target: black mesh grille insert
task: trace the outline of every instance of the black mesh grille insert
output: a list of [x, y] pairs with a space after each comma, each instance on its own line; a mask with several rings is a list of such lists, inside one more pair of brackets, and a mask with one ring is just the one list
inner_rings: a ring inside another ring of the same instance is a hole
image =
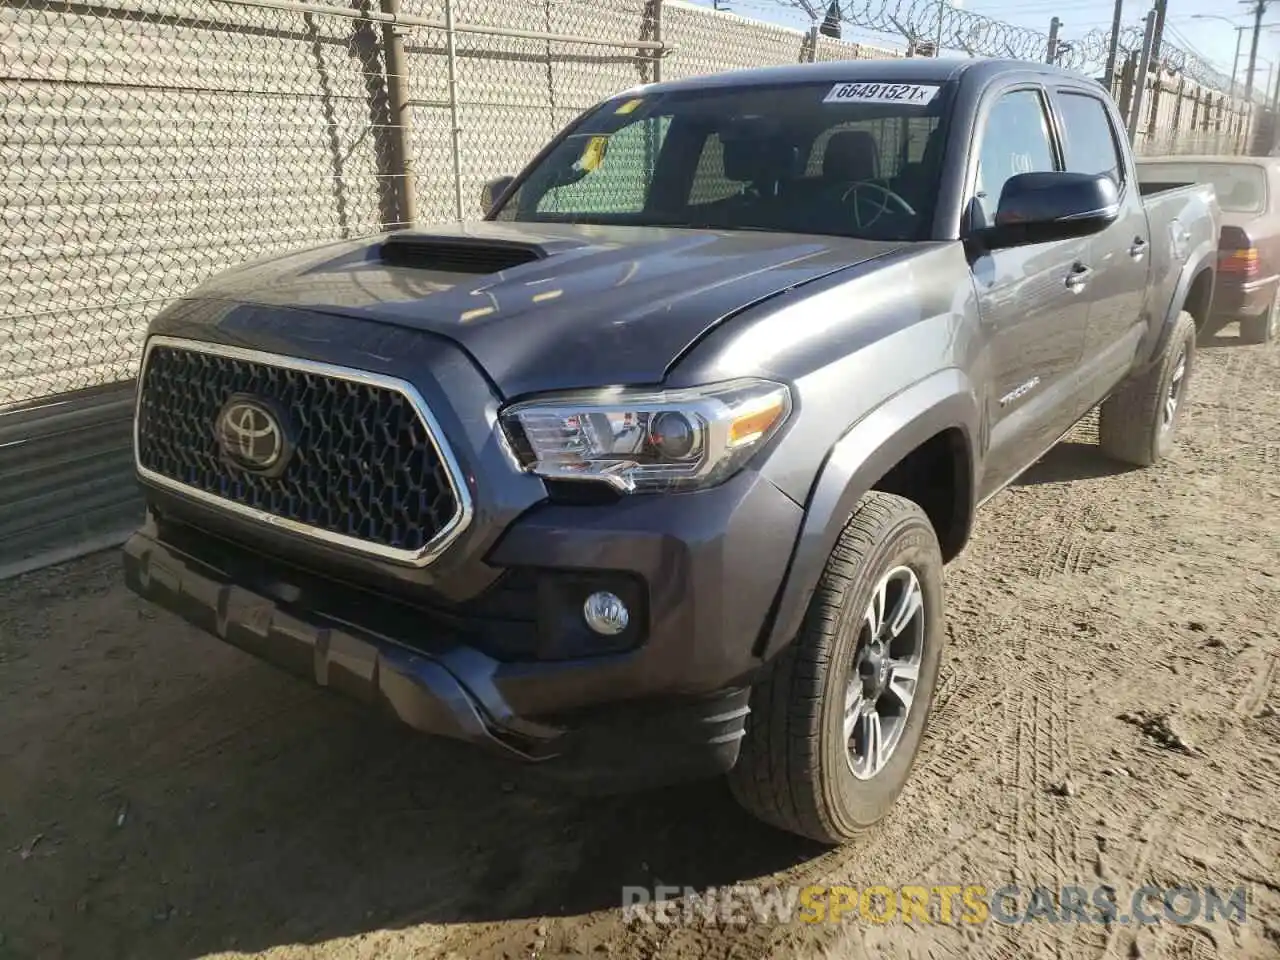
[[[141, 383], [138, 434], [139, 461], [144, 468], [189, 487], [321, 530], [404, 551], [421, 551], [455, 516], [459, 507], [444, 464], [411, 402], [397, 390], [310, 372], [158, 344], [150, 350]], [[279, 476], [274, 478], [242, 469], [222, 455], [215, 427], [221, 411], [234, 394], [266, 401], [280, 414], [293, 451]]]

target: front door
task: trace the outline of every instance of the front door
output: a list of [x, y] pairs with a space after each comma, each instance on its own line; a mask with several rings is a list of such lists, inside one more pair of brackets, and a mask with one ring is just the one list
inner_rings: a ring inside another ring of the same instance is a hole
[[[1026, 468], [1071, 426], [1072, 400], [1078, 388], [1075, 379], [1088, 318], [1089, 240], [1082, 238], [983, 252], [971, 263], [984, 328], [989, 331], [991, 377], [985, 404], [989, 434], [980, 495], [983, 500]], [[976, 229], [993, 222], [1003, 184], [1014, 174], [1062, 170], [1049, 122], [1044, 93], [1037, 87], [1019, 87], [1004, 92], [993, 102], [977, 136], [977, 172], [969, 205], [970, 225]]]

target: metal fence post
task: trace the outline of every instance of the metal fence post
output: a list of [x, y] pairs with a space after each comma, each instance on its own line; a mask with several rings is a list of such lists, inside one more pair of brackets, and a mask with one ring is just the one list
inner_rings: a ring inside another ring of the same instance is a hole
[[1128, 132], [1131, 144], [1136, 146], [1137, 129], [1140, 117], [1149, 69], [1155, 19], [1155, 10], [1147, 14], [1143, 45], [1136, 72], [1132, 109], [1128, 121]]
[[1061, 22], [1059, 17], [1055, 16], [1051, 19], [1047, 43], [1046, 58], [1046, 63], [1050, 64], [1054, 64], [1057, 59], [1058, 38]]
[[[658, 48], [638, 47], [636, 51], [637, 66], [641, 84], [660, 83], [662, 73], [661, 64], [664, 51]], [[639, 38], [641, 42], [661, 42], [661, 18], [662, 0], [645, 0], [640, 27]], [[548, 44], [548, 55], [550, 58], [550, 48]]]
[[1126, 57], [1120, 72], [1119, 92], [1118, 101], [1121, 114], [1126, 120], [1126, 124], [1132, 108], [1136, 68], [1137, 54], [1133, 53]]
[[464, 211], [461, 168], [461, 132], [458, 107], [456, 33], [452, 0], [444, 0], [446, 35], [448, 89], [450, 120], [452, 167], [454, 184], [455, 218], [459, 221], [464, 220]]
[[394, 166], [399, 170], [398, 211], [399, 226], [412, 226], [416, 221], [416, 190], [410, 128], [410, 102], [406, 59], [402, 36], [402, 27], [394, 21], [400, 11], [400, 0], [381, 0], [381, 10], [393, 19], [383, 22], [384, 57], [390, 104], [390, 119], [396, 132]]
[[1112, 24], [1108, 46], [1108, 53], [1104, 73], [1104, 84], [1109, 92], [1114, 96], [1115, 92], [1115, 70], [1118, 53], [1123, 11], [1123, 0], [1115, 0]]
[[1185, 76], [1180, 75], [1175, 92], [1175, 99], [1172, 120], [1170, 126], [1170, 141], [1171, 145], [1181, 139], [1182, 128], [1184, 117], [1184, 104], [1186, 81]]
[[[660, 43], [664, 42], [663, 15], [664, 0], [652, 0], [654, 7], [654, 40]], [[662, 82], [663, 66], [663, 61], [666, 54], [665, 48], [658, 48], [653, 51], [653, 78], [655, 83]]]
[[820, 41], [820, 34], [818, 25], [815, 24], [810, 27], [808, 34], [808, 41], [804, 62], [812, 63], [817, 61], [817, 48]]

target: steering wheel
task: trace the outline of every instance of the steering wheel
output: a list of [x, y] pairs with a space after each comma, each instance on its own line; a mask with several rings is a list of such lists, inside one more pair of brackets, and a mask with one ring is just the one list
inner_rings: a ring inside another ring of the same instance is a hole
[[[854, 198], [852, 209], [856, 225], [860, 230], [874, 225], [892, 206], [909, 216], [915, 217], [917, 213], [907, 200], [887, 186], [872, 180], [861, 180], [853, 183], [840, 193], [838, 202], [842, 205], [847, 204], [850, 197]], [[860, 209], [860, 199], [864, 189], [876, 192], [881, 198], [873, 216], [866, 222], [862, 220]]]

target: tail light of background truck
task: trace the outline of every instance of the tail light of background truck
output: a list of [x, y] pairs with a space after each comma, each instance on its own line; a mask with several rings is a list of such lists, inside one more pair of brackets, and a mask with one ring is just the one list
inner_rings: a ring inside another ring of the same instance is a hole
[[1218, 259], [1218, 270], [1220, 275], [1228, 275], [1242, 279], [1249, 279], [1257, 276], [1260, 271], [1259, 254], [1251, 239], [1245, 231], [1238, 227], [1226, 226], [1221, 228]]

